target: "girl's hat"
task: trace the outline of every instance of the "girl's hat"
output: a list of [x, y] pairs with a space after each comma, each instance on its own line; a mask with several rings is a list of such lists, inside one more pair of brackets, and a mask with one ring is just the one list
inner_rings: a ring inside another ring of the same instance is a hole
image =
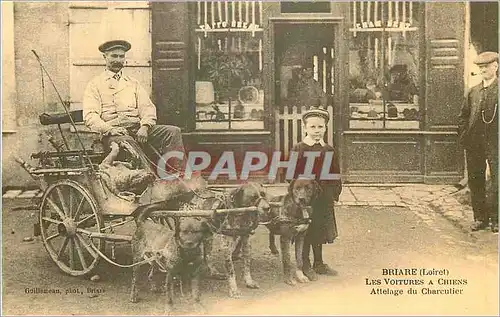
[[330, 118], [330, 116], [327, 110], [319, 107], [311, 107], [310, 109], [305, 112], [302, 116], [302, 121], [305, 121], [307, 118], [312, 117], [320, 117], [324, 118], [326, 122], [328, 122]]

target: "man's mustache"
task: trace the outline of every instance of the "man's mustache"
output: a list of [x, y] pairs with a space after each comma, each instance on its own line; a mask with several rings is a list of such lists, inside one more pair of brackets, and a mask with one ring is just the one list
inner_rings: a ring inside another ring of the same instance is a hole
[[110, 65], [114, 66], [118, 66], [123, 67], [123, 63], [122, 63], [116, 62], [118, 63], [113, 63]]

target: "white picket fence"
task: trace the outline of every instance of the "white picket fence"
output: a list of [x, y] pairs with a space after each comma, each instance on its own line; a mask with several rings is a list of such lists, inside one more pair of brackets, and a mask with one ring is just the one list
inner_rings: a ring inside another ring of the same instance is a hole
[[[283, 111], [275, 110], [275, 150], [280, 151], [287, 157], [291, 148], [303, 139], [305, 131], [301, 127], [302, 123], [301, 120], [302, 114], [308, 109], [305, 107], [301, 107], [293, 106], [291, 107], [285, 107]], [[326, 107], [330, 117], [327, 127], [327, 133], [326, 131], [327, 138], [326, 140], [328, 144], [333, 144], [333, 137], [334, 133], [333, 126], [333, 106]], [[291, 123], [291, 129], [290, 126], [290, 121]], [[288, 110], [291, 109], [291, 112]]]

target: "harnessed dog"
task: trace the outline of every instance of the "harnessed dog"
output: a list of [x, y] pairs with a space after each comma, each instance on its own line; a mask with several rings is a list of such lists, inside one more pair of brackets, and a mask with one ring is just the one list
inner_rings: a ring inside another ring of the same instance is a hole
[[[227, 279], [229, 288], [229, 296], [235, 298], [242, 295], [237, 286], [233, 259], [233, 253], [237, 248], [237, 246], [241, 246], [243, 262], [244, 280], [246, 287], [255, 289], [260, 287], [253, 279], [251, 275], [251, 258], [250, 254], [251, 250], [249, 239], [254, 232], [258, 225], [261, 217], [267, 218], [270, 207], [267, 201], [265, 192], [261, 184], [254, 183], [249, 183], [242, 185], [232, 192], [228, 194], [214, 195], [208, 198], [202, 193], [194, 198], [192, 202], [198, 208], [215, 210], [219, 208], [227, 208], [258, 207], [259, 212], [236, 214], [216, 214], [214, 218], [207, 221], [212, 234], [205, 239], [203, 245], [205, 262], [207, 266], [210, 277], [220, 279]], [[227, 274], [219, 273], [214, 266], [214, 260], [212, 252], [213, 248], [213, 241], [215, 236], [221, 239], [223, 257]]]
[[[268, 220], [263, 223], [269, 230], [269, 246], [271, 253], [278, 254], [274, 237], [276, 235], [280, 235], [280, 244], [285, 282], [290, 285], [296, 285], [295, 279], [302, 283], [310, 281], [302, 272], [303, 263], [302, 254], [305, 234], [310, 222], [310, 218], [312, 211], [310, 206], [313, 200], [319, 196], [321, 191], [321, 187], [316, 180], [298, 179], [291, 182], [288, 187], [288, 191], [287, 195], [275, 197], [271, 199], [271, 209]], [[295, 262], [290, 262], [290, 245], [295, 242]], [[277, 205], [272, 203], [278, 203], [278, 207]]]
[[[204, 238], [210, 233], [209, 228], [206, 222], [198, 218], [188, 217], [182, 217], [174, 218], [175, 230], [172, 230], [147, 218], [152, 209], [148, 208], [144, 208], [138, 212], [136, 219], [137, 228], [132, 239], [132, 245], [133, 261], [138, 262], [153, 257], [157, 257], [152, 264], [149, 277], [151, 278], [154, 271], [161, 271], [165, 273], [165, 284], [167, 291], [167, 298], [165, 307], [165, 311], [169, 312], [174, 304], [173, 297], [174, 297], [173, 280], [174, 275], [180, 275], [184, 281], [189, 281], [193, 300], [196, 304], [200, 304], [199, 279], [199, 270], [203, 261], [202, 252], [202, 245]], [[138, 302], [138, 292], [137, 281], [139, 273], [139, 266], [134, 266], [131, 285], [130, 302]]]

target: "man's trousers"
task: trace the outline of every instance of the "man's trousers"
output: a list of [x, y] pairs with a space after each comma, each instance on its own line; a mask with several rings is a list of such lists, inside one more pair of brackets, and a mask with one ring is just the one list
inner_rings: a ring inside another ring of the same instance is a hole
[[[466, 149], [466, 154], [468, 178], [468, 183], [471, 193], [471, 200], [474, 216], [474, 220], [487, 223], [490, 218], [493, 223], [498, 223], [498, 146], [491, 145], [478, 144]], [[486, 161], [490, 169], [491, 186], [486, 187]]]

